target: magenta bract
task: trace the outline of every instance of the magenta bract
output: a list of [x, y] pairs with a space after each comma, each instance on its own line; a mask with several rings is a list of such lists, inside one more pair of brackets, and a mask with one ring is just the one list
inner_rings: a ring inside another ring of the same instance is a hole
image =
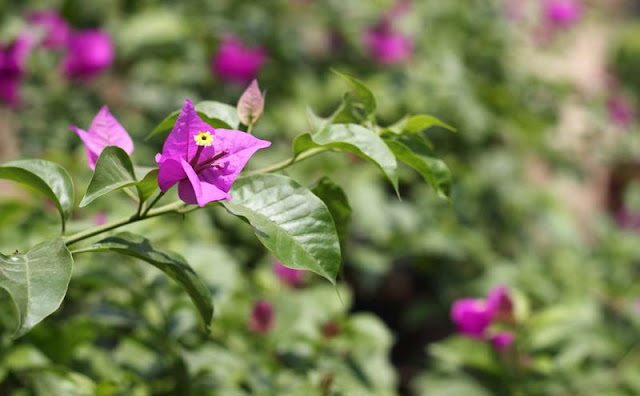
[[41, 27], [46, 30], [46, 34], [41, 44], [46, 48], [54, 49], [66, 47], [70, 32], [70, 28], [66, 21], [56, 12], [52, 10], [45, 10], [31, 13], [27, 17], [27, 21], [33, 25]]
[[298, 287], [302, 285], [306, 271], [289, 268], [283, 265], [279, 261], [274, 261], [273, 270], [277, 277], [284, 283], [291, 287]]
[[382, 65], [390, 65], [403, 62], [410, 58], [413, 52], [413, 40], [401, 33], [393, 31], [390, 24], [384, 23], [379, 26], [368, 30], [364, 34], [364, 44], [369, 56]]
[[502, 351], [509, 349], [515, 340], [515, 336], [512, 332], [508, 331], [504, 331], [496, 334], [492, 336], [490, 340], [495, 349]]
[[253, 307], [249, 321], [249, 328], [252, 332], [259, 333], [265, 333], [272, 329], [275, 324], [275, 318], [274, 311], [272, 305], [268, 301], [264, 300], [260, 300]]
[[468, 336], [476, 338], [482, 338], [486, 330], [491, 323], [492, 313], [485, 301], [481, 299], [469, 298], [463, 298], [454, 302], [451, 311], [451, 318], [456, 325], [459, 331]]
[[203, 121], [197, 114], [191, 101], [186, 99], [175, 125], [164, 144], [162, 152], [155, 157], [159, 165], [158, 184], [163, 193], [177, 183], [179, 196], [186, 203], [202, 206], [214, 201], [230, 199], [228, 192], [237, 177], [252, 155], [259, 149], [271, 146], [270, 142], [258, 139], [247, 133], [235, 130], [215, 129]]
[[70, 77], [87, 78], [93, 77], [101, 72], [110, 66], [114, 59], [114, 45], [109, 35], [105, 32], [101, 30], [96, 29], [94, 30], [86, 30], [72, 33], [69, 38], [66, 56], [63, 61], [63, 70], [64, 74]]
[[506, 320], [512, 316], [513, 307], [513, 303], [507, 288], [503, 284], [492, 289], [489, 293], [487, 299], [487, 305], [492, 314], [492, 318], [496, 320]]
[[262, 65], [266, 62], [267, 58], [265, 50], [261, 48], [250, 48], [245, 46], [242, 42], [235, 38], [229, 37], [222, 41], [217, 52], [213, 57], [211, 65], [216, 75], [225, 81], [241, 83], [246, 83], [255, 78]]
[[610, 120], [615, 124], [621, 126], [627, 126], [632, 123], [635, 117], [635, 112], [633, 104], [629, 100], [623, 96], [617, 95], [612, 96], [608, 99], [606, 104]]
[[130, 155], [134, 151], [134, 145], [132, 140], [127, 132], [122, 126], [111, 114], [107, 106], [103, 106], [91, 123], [88, 131], [83, 130], [74, 125], [69, 128], [79, 135], [85, 146], [87, 155], [88, 163], [91, 169], [95, 169], [95, 165], [102, 151], [108, 146], [116, 146], [121, 148]]
[[579, 20], [582, 14], [581, 0], [546, 0], [544, 7], [544, 15], [549, 22], [560, 27], [566, 27], [571, 25]]
[[0, 47], [0, 100], [12, 106], [19, 104], [20, 100], [20, 86], [22, 82], [26, 61], [34, 45], [34, 40], [29, 34], [21, 34], [11, 43], [4, 47]]

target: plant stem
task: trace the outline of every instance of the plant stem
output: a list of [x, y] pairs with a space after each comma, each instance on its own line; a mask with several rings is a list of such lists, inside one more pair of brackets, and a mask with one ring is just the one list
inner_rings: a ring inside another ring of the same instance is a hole
[[146, 208], [142, 213], [141, 216], [143, 216], [143, 217], [147, 215], [152, 207], [164, 196], [165, 192], [160, 191], [156, 197], [150, 202]]
[[184, 203], [180, 201], [160, 207], [154, 210], [148, 210], [140, 216], [136, 215], [131, 217], [112, 222], [98, 227], [80, 232], [63, 238], [64, 243], [68, 246], [83, 240], [100, 234], [120, 227], [125, 225], [130, 224], [150, 218], [173, 212], [179, 213]]
[[246, 133], [251, 134], [252, 134], [252, 132], [254, 124], [253, 122], [250, 122], [248, 126], [247, 127]]
[[252, 175], [264, 173], [269, 173], [281, 170], [286, 168], [294, 164], [302, 161], [318, 154], [325, 151], [330, 150], [327, 148], [319, 147], [317, 148], [313, 148], [304, 152], [297, 156], [288, 159], [270, 166], [260, 169], [252, 171], [246, 172], [245, 175]]

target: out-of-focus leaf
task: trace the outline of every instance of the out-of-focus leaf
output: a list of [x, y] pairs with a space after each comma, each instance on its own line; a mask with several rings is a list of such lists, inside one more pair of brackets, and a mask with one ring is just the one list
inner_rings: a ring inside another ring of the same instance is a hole
[[396, 159], [393, 153], [381, 138], [375, 133], [368, 129], [356, 124], [336, 124], [328, 127], [313, 135], [307, 134], [300, 135], [294, 140], [293, 147], [296, 156], [309, 149], [319, 147], [335, 149], [352, 153], [357, 155], [371, 162], [380, 168], [390, 181], [396, 190], [398, 181]]
[[457, 129], [433, 116], [429, 115], [416, 115], [408, 118], [402, 127], [402, 132], [405, 133], [416, 134], [435, 126], [438, 126], [449, 130], [455, 132]]
[[24, 334], [50, 314], [57, 310], [65, 296], [72, 272], [73, 258], [60, 238], [54, 241], [40, 243], [30, 250], [26, 254], [0, 255], [0, 287], [6, 291], [14, 302], [18, 318], [14, 336], [18, 337]]
[[81, 249], [77, 252], [106, 251], [112, 251], [137, 258], [147, 262], [155, 266], [180, 284], [187, 292], [198, 309], [207, 329], [209, 328], [213, 313], [213, 307], [211, 294], [208, 288], [191, 268], [183, 257], [173, 252], [156, 249], [148, 240], [142, 236], [127, 232], [122, 232], [106, 238], [86, 248]]
[[352, 93], [354, 98], [358, 103], [362, 104], [362, 106], [367, 115], [370, 116], [375, 112], [377, 106], [375, 98], [371, 91], [359, 80], [349, 75], [333, 70], [335, 74], [345, 79], [349, 83], [352, 88]]
[[74, 189], [72, 180], [67, 171], [59, 165], [49, 161], [41, 160], [19, 160], [6, 163], [0, 166], [0, 179], [11, 180], [28, 186], [43, 194], [47, 197], [52, 200], [59, 212], [62, 222], [62, 229], [64, 232], [65, 227], [65, 223], [69, 216], [73, 207], [74, 201]]
[[282, 264], [288, 267], [312, 271], [326, 278], [334, 284], [341, 262], [340, 245], [333, 218], [323, 201], [307, 189], [288, 177], [270, 174], [239, 177], [230, 192], [232, 200], [221, 202], [229, 212], [245, 219], [252, 225], [258, 238], [274, 255]]
[[312, 192], [324, 202], [332, 215], [340, 241], [343, 248], [348, 236], [350, 225], [350, 221], [352, 209], [349, 203], [348, 198], [342, 188], [327, 177], [323, 177], [312, 189]]
[[423, 177], [432, 187], [438, 195], [446, 199], [450, 198], [451, 188], [451, 176], [449, 168], [443, 161], [436, 157], [425, 138], [420, 135], [398, 135], [391, 133], [384, 133], [382, 137], [397, 159], [410, 166], [420, 173]]

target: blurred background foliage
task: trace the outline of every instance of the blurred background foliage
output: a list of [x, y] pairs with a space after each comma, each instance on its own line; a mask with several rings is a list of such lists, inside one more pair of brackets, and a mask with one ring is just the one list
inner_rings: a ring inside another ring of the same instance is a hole
[[[226, 81], [211, 71], [211, 59], [223, 40], [231, 35], [253, 48], [263, 47], [269, 57], [257, 76], [267, 95], [266, 111], [253, 134], [274, 142], [274, 147], [255, 156], [254, 168], [288, 157], [293, 137], [310, 129], [306, 106], [326, 116], [340, 103], [346, 85], [330, 68], [356, 75], [377, 95], [380, 124], [391, 125], [407, 114], [431, 114], [456, 127], [457, 133], [434, 127], [427, 133], [455, 176], [450, 203], [440, 198], [410, 168], [400, 168], [400, 201], [377, 170], [349, 156], [325, 153], [285, 171], [312, 184], [326, 174], [346, 190], [353, 212], [349, 239], [345, 246], [343, 274], [337, 290], [309, 273], [303, 287], [290, 288], [272, 272], [272, 258], [256, 240], [249, 228], [215, 208], [197, 216], [149, 222], [132, 227], [163, 246], [180, 250], [213, 290], [216, 310], [212, 334], [203, 334], [187, 296], [154, 269], [106, 253], [77, 259], [68, 297], [59, 311], [22, 338], [13, 341], [4, 327], [0, 352], [0, 394], [199, 395], [492, 395], [564, 395], [587, 394], [632, 395], [640, 393], [637, 368], [640, 364], [639, 257], [638, 127], [634, 115], [640, 92], [640, 30], [633, 1], [583, 1], [581, 18], [570, 25], [552, 26], [542, 10], [543, 0], [415, 0], [394, 19], [393, 28], [413, 41], [411, 57], [392, 64], [379, 63], [363, 42], [363, 32], [379, 26], [398, 2], [390, 0], [352, 1], [238, 0], [45, 2], [1, 2], [0, 37], [6, 45], [25, 29], [24, 16], [35, 9], [56, 9], [73, 28], [102, 28], [115, 42], [115, 62], [98, 76], [87, 80], [64, 78], [60, 72], [61, 52], [36, 48], [27, 61], [20, 106], [1, 109], [2, 158], [41, 157], [60, 162], [76, 176], [80, 192], [91, 178], [79, 140], [68, 128], [70, 124], [86, 127], [100, 106], [106, 104], [134, 138], [136, 163], [150, 166], [164, 139], [158, 136], [145, 143], [143, 138], [187, 97], [235, 103], [246, 84]], [[457, 334], [448, 312], [456, 298], [482, 296], [499, 283], [507, 286], [514, 302], [514, 343], [506, 350], [496, 350], [488, 343]], [[52, 208], [10, 185], [0, 199], [1, 251], [24, 249], [57, 230]], [[275, 327], [264, 334], [253, 334], [247, 327], [252, 305], [261, 298], [273, 303]], [[97, 203], [109, 219], [119, 218], [132, 209], [124, 198]], [[82, 228], [103, 214], [77, 211], [69, 228]]]

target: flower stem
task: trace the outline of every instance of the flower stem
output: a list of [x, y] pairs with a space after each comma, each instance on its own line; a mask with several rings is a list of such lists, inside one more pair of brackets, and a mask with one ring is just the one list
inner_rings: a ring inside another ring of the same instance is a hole
[[151, 218], [173, 212], [180, 213], [180, 210], [184, 204], [183, 202], [179, 201], [158, 208], [154, 210], [148, 210], [140, 216], [136, 215], [131, 217], [105, 224], [101, 226], [80, 232], [63, 238], [64, 243], [68, 246], [83, 240], [100, 234], [120, 227], [122, 226]]
[[294, 164], [302, 161], [318, 154], [325, 151], [330, 150], [327, 148], [320, 147], [316, 148], [313, 148], [304, 152], [299, 155], [267, 167], [245, 173], [245, 175], [252, 175], [264, 173], [269, 173], [278, 171], [286, 168]]
[[148, 214], [151, 208], [164, 196], [165, 192], [160, 191], [153, 201], [150, 202], [146, 208], [142, 213], [141, 216], [143, 216], [143, 217]]
[[248, 126], [247, 127], [246, 133], [251, 134], [252, 134], [253, 126], [254, 126], [254, 122], [250, 122]]

